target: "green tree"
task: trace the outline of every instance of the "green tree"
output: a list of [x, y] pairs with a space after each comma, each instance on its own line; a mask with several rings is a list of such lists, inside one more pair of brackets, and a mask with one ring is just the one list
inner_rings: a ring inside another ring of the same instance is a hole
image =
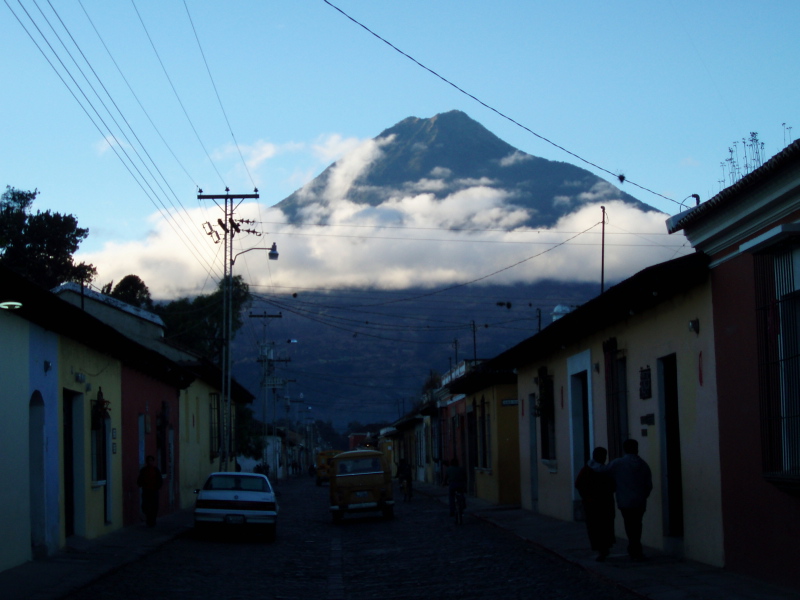
[[[167, 328], [167, 337], [186, 348], [204, 356], [217, 364], [221, 364], [222, 350], [224, 345], [223, 326], [223, 283], [220, 282], [218, 289], [213, 293], [192, 298], [183, 298], [154, 307], [154, 312], [161, 317]], [[248, 309], [252, 301], [247, 283], [238, 275], [233, 277], [233, 309], [232, 332], [234, 337], [243, 324], [242, 312]]]
[[239, 456], [243, 456], [259, 460], [263, 458], [265, 447], [264, 428], [264, 424], [255, 418], [252, 410], [248, 405], [236, 404], [235, 407], [236, 414], [235, 421], [235, 453]]
[[107, 284], [102, 287], [102, 293], [131, 305], [148, 310], [153, 310], [154, 306], [149, 289], [142, 279], [135, 275], [131, 274], [124, 277], [112, 290], [113, 281]]
[[0, 197], [0, 264], [48, 289], [67, 282], [90, 283], [96, 275], [96, 269], [93, 265], [82, 262], [76, 265], [72, 257], [82, 241], [88, 236], [89, 229], [79, 227], [76, 217], [48, 211], [32, 213], [31, 207], [38, 194], [38, 190], [24, 191], [8, 186]]

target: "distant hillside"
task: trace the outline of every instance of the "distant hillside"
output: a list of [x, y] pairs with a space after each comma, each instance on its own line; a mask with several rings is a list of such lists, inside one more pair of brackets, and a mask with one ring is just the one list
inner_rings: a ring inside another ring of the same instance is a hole
[[451, 111], [426, 119], [410, 117], [379, 134], [374, 140], [385, 140], [380, 146], [381, 154], [356, 180], [344, 197], [331, 198], [326, 192], [333, 172], [339, 163], [334, 163], [310, 183], [277, 204], [295, 223], [301, 220], [300, 208], [313, 203], [326, 204], [344, 199], [360, 204], [376, 206], [394, 197], [417, 193], [430, 193], [441, 199], [460, 190], [479, 185], [506, 191], [508, 205], [525, 208], [531, 215], [526, 225], [540, 227], [553, 225], [561, 216], [573, 212], [586, 203], [606, 199], [619, 199], [644, 211], [655, 210], [586, 170], [564, 162], [551, 161], [521, 152], [499, 138], [461, 111]]
[[[281, 319], [270, 319], [265, 331], [269, 340], [275, 341], [276, 356], [290, 361], [276, 363], [275, 377], [295, 380], [287, 391], [293, 402], [281, 402], [280, 417], [288, 404], [294, 416], [300, 411], [342, 427], [351, 421], [370, 422], [395, 419], [418, 399], [425, 379], [431, 370], [443, 373], [458, 360], [493, 357], [535, 333], [550, 323], [555, 305], [579, 305], [599, 293], [599, 284], [570, 284], [543, 282], [526, 286], [476, 286], [429, 296], [430, 290], [405, 290], [401, 292], [383, 292], [371, 290], [344, 290], [327, 293], [302, 293], [297, 296], [261, 296], [251, 309], [252, 314], [283, 314]], [[262, 363], [258, 362], [257, 345], [262, 340], [264, 319], [253, 317], [235, 341], [235, 377], [260, 398]], [[474, 346], [472, 321], [475, 325]]]

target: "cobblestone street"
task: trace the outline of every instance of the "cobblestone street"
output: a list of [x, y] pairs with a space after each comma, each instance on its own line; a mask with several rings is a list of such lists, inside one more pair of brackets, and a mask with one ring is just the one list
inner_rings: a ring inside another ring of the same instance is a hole
[[457, 526], [447, 515], [447, 507], [437, 500], [417, 495], [409, 504], [398, 503], [395, 520], [385, 521], [379, 515], [347, 516], [341, 524], [333, 525], [328, 511], [327, 486], [318, 488], [309, 477], [282, 482], [279, 486], [281, 510], [277, 541], [271, 544], [253, 535], [229, 535], [197, 536], [191, 531], [155, 552], [108, 575], [66, 598], [70, 600], [177, 598], [273, 599], [454, 598], [620, 599], [637, 597], [546, 553], [503, 530], [468, 516], [463, 526]]

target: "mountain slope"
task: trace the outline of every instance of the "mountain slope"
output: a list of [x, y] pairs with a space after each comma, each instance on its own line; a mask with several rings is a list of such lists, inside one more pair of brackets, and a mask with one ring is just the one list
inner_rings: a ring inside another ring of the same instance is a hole
[[352, 159], [344, 158], [331, 165], [308, 185], [292, 194], [277, 205], [295, 223], [304, 220], [303, 208], [315, 204], [327, 206], [342, 200], [375, 207], [390, 200], [417, 194], [431, 194], [439, 201], [473, 187], [501, 191], [504, 205], [510, 209], [520, 208], [529, 213], [524, 225], [536, 227], [550, 227], [561, 217], [577, 210], [585, 203], [617, 199], [645, 211], [655, 210], [586, 170], [564, 162], [551, 161], [520, 152], [462, 112], [451, 111], [426, 119], [410, 117], [387, 129], [373, 139], [374, 148], [369, 156], [363, 157], [349, 186], [344, 190], [335, 182], [346, 165], [352, 171]]

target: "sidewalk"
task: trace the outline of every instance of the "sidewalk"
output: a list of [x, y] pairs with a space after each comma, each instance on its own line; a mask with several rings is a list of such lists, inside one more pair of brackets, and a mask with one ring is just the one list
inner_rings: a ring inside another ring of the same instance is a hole
[[[645, 553], [648, 558], [645, 562], [630, 562], [623, 544], [618, 543], [605, 563], [595, 561], [596, 553], [590, 550], [585, 525], [581, 523], [563, 521], [535, 514], [517, 507], [497, 506], [473, 497], [467, 497], [467, 514], [512, 532], [520, 538], [582, 568], [586, 571], [645, 598], [656, 600], [780, 600], [800, 598], [800, 592], [768, 584], [758, 580], [699, 563], [665, 555], [645, 547]], [[414, 483], [415, 493], [438, 498], [444, 503], [448, 503], [448, 491], [444, 487], [421, 483]]]
[[143, 524], [128, 527], [94, 540], [75, 539], [70, 541], [70, 545], [55, 555], [46, 559], [32, 561], [0, 573], [0, 597], [4, 600], [54, 600], [83, 587], [104, 575], [153, 552], [161, 546], [192, 527], [192, 511], [182, 511], [159, 518], [155, 527], [150, 529]]
[[[584, 524], [562, 521], [535, 514], [517, 507], [495, 506], [475, 498], [467, 497], [467, 518], [477, 518], [514, 533], [522, 539], [605, 580], [643, 597], [654, 600], [782, 600], [800, 598], [800, 593], [702, 564], [661, 554], [651, 549], [645, 549], [648, 560], [641, 563], [630, 563], [620, 543], [605, 563], [594, 561], [595, 555], [589, 548]], [[90, 583], [102, 576], [151, 553], [190, 528], [192, 524], [191, 511], [182, 511], [171, 515], [160, 517], [155, 528], [150, 529], [143, 525], [132, 526], [92, 541], [76, 540], [67, 548], [50, 558], [33, 561], [0, 573], [0, 596], [5, 600], [55, 600]], [[446, 505], [448, 501], [447, 488], [415, 482], [414, 489], [416, 493], [437, 499]]]

